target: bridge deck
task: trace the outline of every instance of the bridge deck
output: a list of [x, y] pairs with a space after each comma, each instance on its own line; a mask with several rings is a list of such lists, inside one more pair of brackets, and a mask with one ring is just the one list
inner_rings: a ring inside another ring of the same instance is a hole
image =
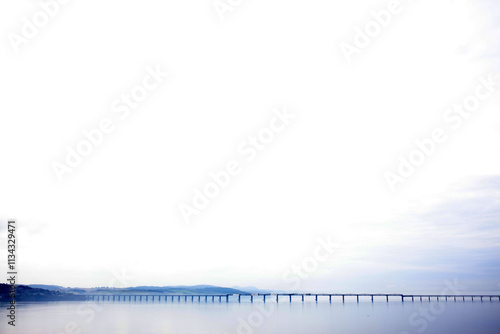
[[209, 298], [213, 303], [216, 299], [221, 303], [223, 298], [228, 303], [230, 298], [237, 298], [238, 302], [241, 302], [242, 297], [249, 297], [251, 302], [256, 298], [262, 298], [264, 302], [272, 296], [278, 303], [281, 297], [287, 297], [291, 303], [294, 297], [301, 297], [302, 303], [308, 297], [314, 296], [317, 303], [319, 297], [328, 297], [330, 303], [333, 297], [341, 297], [343, 303], [347, 297], [356, 297], [358, 304], [361, 297], [370, 297], [373, 303], [375, 297], [385, 297], [387, 303], [390, 297], [396, 297], [403, 302], [407, 299], [424, 301], [423, 299], [431, 300], [431, 298], [437, 301], [442, 300], [447, 301], [451, 297], [455, 303], [458, 299], [474, 301], [474, 298], [482, 300], [487, 299], [491, 301], [498, 299], [500, 302], [500, 295], [479, 295], [475, 294], [459, 295], [416, 294], [412, 295], [400, 294], [384, 294], [378, 293], [374, 294], [364, 293], [275, 293], [255, 293], [253, 294], [219, 294], [197, 295], [164, 294], [150, 295], [139, 294], [127, 295], [86, 295], [87, 300], [100, 301], [151, 301], [172, 301], [176, 300], [180, 302], [182, 298], [185, 302], [189, 301], [207, 302]]

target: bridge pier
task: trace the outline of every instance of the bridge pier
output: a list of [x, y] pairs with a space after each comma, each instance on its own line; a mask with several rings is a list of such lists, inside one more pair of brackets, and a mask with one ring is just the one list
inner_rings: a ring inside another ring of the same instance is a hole
[[[303, 303], [305, 302], [305, 296], [314, 296], [316, 304], [320, 295], [327, 296], [329, 303], [332, 303], [332, 297], [338, 296], [342, 296], [342, 303], [345, 303], [345, 296], [356, 297], [357, 303], [360, 303], [360, 297], [364, 296], [369, 297], [372, 303], [374, 303], [375, 296], [386, 297], [386, 302], [389, 302], [389, 296], [396, 297], [400, 296], [403, 303], [406, 298], [411, 298], [412, 304], [418, 297], [421, 303], [427, 296], [429, 303], [434, 296], [437, 302], [440, 302], [440, 298], [444, 298], [446, 303], [450, 297], [456, 303], [458, 298], [462, 297], [462, 300], [465, 304], [465, 297], [470, 298], [473, 303], [475, 297], [479, 298], [481, 302], [489, 300], [491, 302], [496, 300], [500, 301], [500, 295], [415, 295], [393, 294], [337, 294], [299, 293], [277, 293], [267, 294], [263, 293], [261, 294], [243, 294], [243, 296], [250, 295], [250, 302], [253, 303], [256, 296], [262, 296], [265, 304], [267, 297], [275, 296], [277, 304], [279, 301], [279, 296], [288, 296], [290, 304], [294, 301], [292, 296], [300, 296]], [[127, 301], [131, 302], [133, 297], [135, 303], [138, 298], [141, 303], [144, 296], [147, 303], [151, 297], [153, 304], [157, 296], [160, 303], [163, 295], [124, 295], [119, 294], [113, 295], [109, 294], [97, 295], [92, 295], [88, 294], [83, 296], [86, 301], [113, 301], [123, 302]], [[195, 297], [198, 297], [198, 302], [201, 302], [201, 296], [205, 297], [206, 304], [209, 296], [214, 304], [215, 300], [217, 296], [221, 304], [224, 296], [228, 304], [229, 298], [232, 294], [215, 294], [213, 295], [191, 295], [191, 302], [194, 303]], [[172, 302], [174, 302], [174, 297], [177, 296], [177, 300], [180, 304], [181, 296], [184, 296], [184, 302], [187, 303], [189, 295], [165, 295], [165, 303], [168, 303], [168, 297], [172, 297]], [[238, 296], [238, 303], [241, 303], [242, 294], [237, 294]]]

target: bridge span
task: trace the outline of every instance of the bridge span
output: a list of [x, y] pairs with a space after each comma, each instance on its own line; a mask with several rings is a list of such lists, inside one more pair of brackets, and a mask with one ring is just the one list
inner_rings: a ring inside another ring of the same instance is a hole
[[411, 300], [413, 302], [418, 299], [421, 302], [434, 300], [447, 302], [449, 298], [455, 302], [460, 301], [484, 301], [500, 301], [500, 295], [443, 295], [429, 294], [421, 295], [389, 294], [349, 293], [337, 294], [339, 293], [256, 293], [252, 294], [215, 294], [203, 295], [155, 294], [111, 295], [86, 295], [88, 301], [105, 301], [116, 302], [120, 301], [139, 302], [159, 302], [163, 301], [180, 302], [182, 301], [187, 302], [224, 302], [228, 303], [230, 299], [240, 302], [246, 300], [253, 303], [256, 298], [261, 299], [265, 302], [271, 300], [278, 302], [284, 298], [291, 302], [297, 300], [304, 302], [306, 297], [309, 298], [313, 297], [316, 303], [319, 298], [326, 299], [331, 303], [336, 300], [341, 300], [344, 304], [346, 300], [354, 300], [355, 297], [358, 304], [360, 299], [365, 300], [367, 299], [372, 302], [380, 300], [387, 302], [395, 300], [403, 302]]

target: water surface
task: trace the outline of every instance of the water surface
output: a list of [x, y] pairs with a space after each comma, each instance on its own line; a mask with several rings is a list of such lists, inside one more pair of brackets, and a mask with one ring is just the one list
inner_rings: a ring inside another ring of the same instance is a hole
[[496, 301], [437, 302], [419, 301], [402, 303], [397, 301], [385, 302], [377, 301], [373, 303], [365, 301], [358, 303], [350, 301], [345, 303], [334, 301], [331, 305], [327, 300], [316, 303], [312, 301], [274, 302], [235, 302], [223, 303], [180, 301], [159, 302], [75, 302], [25, 303], [17, 303], [17, 316], [15, 329], [7, 324], [7, 304], [1, 304], [3, 312], [0, 333], [49, 333], [53, 334], [86, 333], [120, 334], [131, 333], [205, 333], [209, 334], [240, 333], [244, 334], [257, 333], [354, 333], [382, 333], [386, 334], [427, 333], [451, 333], [455, 334], [488, 333], [500, 334], [500, 302]]

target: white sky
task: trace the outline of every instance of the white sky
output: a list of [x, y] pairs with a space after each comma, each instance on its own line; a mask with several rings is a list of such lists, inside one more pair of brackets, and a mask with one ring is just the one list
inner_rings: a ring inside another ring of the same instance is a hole
[[[451, 266], [459, 256], [473, 263], [492, 260], [499, 245], [498, 176], [500, 169], [500, 136], [499, 93], [489, 99], [457, 130], [452, 130], [441, 120], [445, 110], [474, 93], [479, 77], [498, 72], [497, 26], [493, 23], [493, 1], [402, 1], [403, 11], [348, 65], [338, 45], [342, 42], [353, 43], [354, 28], [372, 20], [369, 12], [386, 8], [389, 1], [271, 1], [245, 0], [221, 22], [210, 1], [71, 1], [16, 55], [6, 36], [0, 46], [0, 158], [0, 246], [5, 255], [5, 219], [15, 217], [19, 224], [19, 270], [22, 283], [89, 287], [107, 285], [114, 271], [126, 271], [130, 285], [207, 284], [287, 289], [280, 277], [294, 264], [299, 264], [315, 250], [316, 237], [330, 235], [341, 245], [339, 253], [304, 281], [301, 288], [312, 290], [352, 289], [379, 290], [439, 289], [445, 280], [463, 279], [470, 289], [500, 289], [498, 261], [477, 280]], [[222, 169], [229, 160], [238, 159], [238, 144], [268, 124], [273, 108], [285, 105], [298, 116], [252, 163], [242, 163], [243, 171], [187, 226], [178, 211], [179, 203], [191, 204], [194, 187], [200, 188], [209, 181], [208, 172]], [[73, 147], [84, 138], [81, 132], [97, 126], [107, 116], [118, 122], [115, 131], [60, 184], [50, 163], [64, 160], [67, 144]], [[396, 170], [400, 154], [407, 157], [416, 147], [413, 141], [429, 137], [435, 127], [445, 128], [450, 138], [393, 193], [386, 184], [383, 173]], [[159, 65], [171, 75], [122, 123], [110, 109], [111, 102], [143, 80], [146, 67]], [[3, 35], [21, 30], [23, 16], [31, 17], [40, 8], [33, 1], [0, 3], [0, 22]], [[476, 204], [459, 237], [449, 237], [456, 218], [457, 200], [465, 198]], [[476, 223], [479, 217], [487, 217], [488, 234]], [[436, 262], [433, 251], [442, 253], [444, 266]], [[404, 275], [410, 271], [417, 273], [414, 283]], [[412, 261], [413, 252], [418, 250], [418, 260]], [[432, 212], [432, 219], [420, 213]], [[435, 242], [428, 246], [429, 234]]]

